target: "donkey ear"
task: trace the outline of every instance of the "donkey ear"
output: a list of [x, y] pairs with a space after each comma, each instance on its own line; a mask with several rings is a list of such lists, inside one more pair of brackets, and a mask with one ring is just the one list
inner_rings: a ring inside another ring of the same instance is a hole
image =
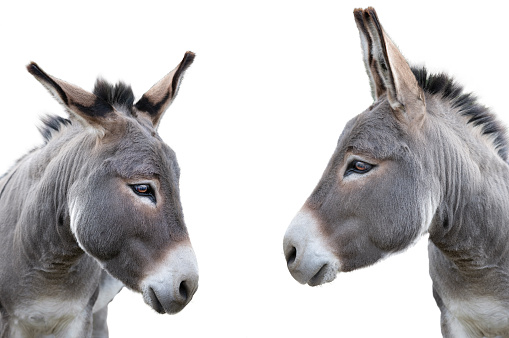
[[417, 81], [406, 60], [395, 45], [382, 28], [374, 8], [369, 7], [365, 10], [357, 9], [353, 12], [360, 34], [365, 66], [371, 81], [371, 85], [374, 99], [378, 99], [382, 95], [386, 93], [390, 104], [393, 110], [413, 112], [422, 111], [425, 106], [424, 99], [424, 94]]
[[89, 124], [96, 127], [101, 125], [107, 120], [113, 118], [116, 114], [112, 106], [108, 103], [95, 95], [76, 86], [54, 77], [46, 73], [35, 63], [31, 62], [27, 67], [28, 71], [45, 87], [46, 87], [59, 103], [63, 105], [71, 116], [78, 117], [79, 120], [83, 120]]
[[384, 83], [378, 72], [378, 63], [377, 59], [373, 57], [373, 42], [364, 21], [364, 10], [360, 9], [354, 9], [354, 17], [358, 28], [361, 41], [361, 45], [363, 53], [363, 59], [368, 77], [369, 77], [372, 94], [373, 99], [375, 100], [387, 91]]
[[139, 112], [147, 114], [152, 121], [153, 125], [157, 128], [161, 118], [176, 96], [182, 79], [185, 72], [194, 60], [195, 54], [188, 51], [185, 54], [183, 59], [178, 66], [147, 91], [135, 105], [135, 107]]

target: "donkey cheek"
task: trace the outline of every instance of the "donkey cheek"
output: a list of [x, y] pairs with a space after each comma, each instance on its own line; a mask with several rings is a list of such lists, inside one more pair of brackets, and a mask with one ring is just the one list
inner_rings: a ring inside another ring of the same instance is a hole
[[112, 259], [107, 261], [102, 264], [105, 269], [114, 277], [121, 281], [129, 288], [139, 292], [140, 290], [138, 286], [140, 281], [144, 275], [142, 267], [146, 266], [149, 264], [143, 255], [141, 255], [131, 248], [125, 249]]
[[129, 219], [117, 209], [113, 203], [110, 208], [106, 208], [98, 201], [92, 201], [85, 205], [85, 210], [92, 210], [81, 214], [89, 216], [81, 218], [76, 230], [77, 238], [83, 249], [96, 258], [101, 261], [111, 260], [119, 254], [128, 236], [128, 228], [125, 222]]
[[93, 226], [83, 226], [78, 232], [79, 241], [83, 249], [100, 261], [106, 261], [112, 259], [118, 255], [122, 247], [122, 237], [118, 233], [113, 236], [113, 234], [105, 229], [98, 229]]

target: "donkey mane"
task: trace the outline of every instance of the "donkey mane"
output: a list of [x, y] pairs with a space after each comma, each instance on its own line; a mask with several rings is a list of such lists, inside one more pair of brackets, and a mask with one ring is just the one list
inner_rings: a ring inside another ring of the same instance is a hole
[[47, 144], [52, 137], [53, 133], [60, 131], [61, 128], [73, 123], [70, 120], [56, 115], [48, 115], [40, 119], [44, 126], [38, 128], [44, 139]]
[[504, 161], [508, 162], [508, 154], [509, 144], [506, 133], [506, 128], [497, 120], [495, 115], [486, 107], [478, 103], [476, 97], [470, 93], [464, 93], [463, 87], [455, 82], [453, 78], [443, 73], [437, 74], [429, 74], [425, 67], [410, 67], [420, 87], [427, 93], [434, 95], [438, 95], [442, 98], [451, 102], [452, 107], [458, 109], [460, 115], [468, 117], [468, 123], [481, 128], [482, 134], [487, 136], [492, 140], [493, 144], [499, 155]]
[[[132, 109], [135, 97], [130, 85], [120, 82], [114, 85], [101, 78], [98, 78], [93, 89], [93, 93], [102, 100], [117, 108], [117, 110], [130, 114], [133, 114]], [[46, 143], [50, 141], [54, 132], [60, 131], [62, 127], [72, 124], [71, 120], [55, 115], [49, 115], [42, 118], [41, 119], [43, 126], [38, 128]]]
[[93, 94], [105, 101], [116, 108], [125, 112], [131, 113], [135, 97], [134, 96], [131, 86], [124, 83], [120, 82], [114, 85], [99, 77], [96, 82], [94, 87]]

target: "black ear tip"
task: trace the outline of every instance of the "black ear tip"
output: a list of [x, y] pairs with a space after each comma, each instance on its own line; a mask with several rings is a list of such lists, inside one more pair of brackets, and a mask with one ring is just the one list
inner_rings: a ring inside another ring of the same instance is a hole
[[196, 55], [194, 52], [188, 51], [185, 54], [183, 59], [181, 63], [181, 67], [184, 72], [194, 61]]
[[368, 15], [373, 18], [373, 19], [378, 21], [378, 17], [376, 11], [373, 7], [368, 7], [365, 11], [367, 14]]
[[355, 8], [353, 12], [355, 20], [358, 22], [362, 22], [363, 20], [363, 9], [359, 8]]
[[35, 76], [36, 75], [40, 73], [41, 73], [41, 69], [39, 67], [36, 63], [32, 61], [26, 66], [29, 73], [30, 73]]

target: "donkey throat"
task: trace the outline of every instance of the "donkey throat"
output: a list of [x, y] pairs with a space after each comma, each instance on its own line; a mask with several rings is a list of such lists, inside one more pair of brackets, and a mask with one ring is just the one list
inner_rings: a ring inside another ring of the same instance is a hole
[[33, 332], [41, 334], [51, 334], [57, 332], [66, 327], [73, 321], [81, 316], [85, 315], [88, 300], [81, 301], [65, 299], [56, 297], [52, 298], [42, 298], [34, 301], [27, 305], [22, 306], [18, 309], [11, 320], [13, 327], [17, 327], [22, 331], [29, 332]]
[[485, 297], [472, 297], [466, 300], [453, 300], [445, 301], [447, 307], [451, 314], [455, 317], [459, 324], [469, 331], [488, 337], [501, 336], [505, 336], [509, 335], [509, 307], [496, 299]]
[[116, 279], [108, 274], [108, 273], [103, 271], [103, 275], [106, 274], [103, 278], [100, 288], [98, 297], [96, 301], [92, 310], [94, 313], [102, 309], [109, 304], [120, 291], [124, 285], [120, 280]]

